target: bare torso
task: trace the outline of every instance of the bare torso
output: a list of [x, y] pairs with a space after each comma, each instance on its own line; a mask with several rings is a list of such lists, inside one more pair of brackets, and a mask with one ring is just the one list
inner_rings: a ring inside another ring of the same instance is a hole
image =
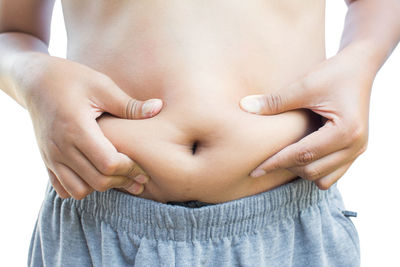
[[159, 97], [164, 103], [163, 110], [153, 118], [141, 120], [126, 120], [107, 115], [99, 118], [98, 122], [105, 135], [117, 148], [137, 162], [151, 178], [140, 197], [157, 200], [161, 202], [195, 200], [214, 203], [227, 201], [263, 192], [288, 182], [297, 176], [286, 170], [278, 170], [256, 179], [250, 178], [249, 173], [271, 155], [316, 129], [320, 119], [305, 110], [297, 110], [271, 116], [256, 115], [244, 112], [239, 106], [240, 99], [246, 95], [273, 92], [302, 76], [316, 64], [325, 59], [324, 13], [325, 3], [320, 0], [262, 0], [241, 1], [237, 0], [197, 1], [172, 0], [168, 1], [150, 0], [133, 0], [127, 1], [105, 0], [92, 1], [64, 0], [63, 5], [68, 37], [68, 58], [84, 64], [109, 76], [125, 91], [134, 98], [142, 100]]

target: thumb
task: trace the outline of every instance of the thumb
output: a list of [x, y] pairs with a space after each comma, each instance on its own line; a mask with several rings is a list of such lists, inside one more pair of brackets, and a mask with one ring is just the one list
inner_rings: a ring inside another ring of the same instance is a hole
[[158, 114], [161, 109], [163, 105], [162, 100], [160, 99], [151, 99], [144, 101], [137, 100], [129, 97], [130, 98], [125, 101], [125, 111], [122, 115], [122, 118], [131, 119], [142, 119], [152, 117], [157, 114]]
[[243, 110], [249, 112], [264, 115], [281, 113], [290, 110], [301, 108], [305, 108], [307, 103], [303, 102], [308, 99], [307, 96], [309, 93], [305, 87], [303, 86], [301, 81], [297, 81], [283, 88], [279, 89], [279, 91], [266, 94], [249, 95], [244, 97], [240, 100], [240, 105]]
[[127, 94], [121, 89], [117, 86], [112, 86], [104, 90], [96, 96], [97, 100], [102, 104], [100, 105], [103, 110], [115, 116], [125, 119], [142, 119], [152, 117], [157, 114], [162, 109], [163, 103], [161, 99], [149, 99], [145, 101], [138, 100], [131, 97]]

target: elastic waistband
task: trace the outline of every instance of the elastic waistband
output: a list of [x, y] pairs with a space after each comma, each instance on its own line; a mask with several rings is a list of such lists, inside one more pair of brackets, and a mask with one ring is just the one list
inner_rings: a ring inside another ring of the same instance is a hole
[[94, 192], [82, 200], [68, 199], [60, 199], [53, 188], [49, 185], [47, 193], [47, 200], [64, 207], [69, 206], [77, 209], [81, 216], [91, 216], [96, 220], [100, 220], [105, 222], [115, 229], [126, 231], [130, 234], [150, 239], [183, 241], [192, 240], [206, 240], [231, 236], [257, 231], [279, 220], [289, 217], [296, 217], [303, 210], [310, 206], [329, 199], [330, 195], [338, 193], [336, 183], [328, 190], [320, 190], [313, 182], [302, 179], [297, 179], [291, 182], [271, 190], [255, 195], [227, 202], [196, 208], [191, 208], [166, 204], [133, 196], [116, 190], [109, 190], [105, 192]]

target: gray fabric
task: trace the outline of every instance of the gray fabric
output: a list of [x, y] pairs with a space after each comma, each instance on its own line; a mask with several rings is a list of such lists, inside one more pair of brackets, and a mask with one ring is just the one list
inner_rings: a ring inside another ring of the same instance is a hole
[[335, 266], [359, 266], [360, 255], [358, 234], [350, 218], [345, 216], [342, 212], [344, 208], [342, 199], [336, 185], [327, 190], [319, 190], [312, 182], [301, 179], [292, 182], [266, 192], [237, 200], [213, 205], [208, 205], [197, 208], [165, 204], [132, 196], [115, 190], [93, 193], [82, 200], [62, 199], [57, 196], [53, 188], [49, 185], [32, 237], [28, 260], [29, 266], [206, 266], [275, 266], [279, 267], [290, 266], [312, 267]]

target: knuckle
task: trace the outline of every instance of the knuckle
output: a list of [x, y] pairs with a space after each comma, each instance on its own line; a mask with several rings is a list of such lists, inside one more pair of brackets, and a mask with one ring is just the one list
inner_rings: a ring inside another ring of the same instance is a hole
[[91, 193], [91, 192], [90, 188], [86, 187], [79, 187], [78, 189], [77, 187], [73, 193], [72, 197], [77, 200], [81, 200], [87, 196], [87, 195]]
[[283, 98], [281, 95], [277, 94], [269, 94], [269, 95], [262, 98], [263, 102], [262, 104], [266, 107], [272, 112], [276, 112], [280, 110], [283, 105]]
[[330, 188], [331, 184], [329, 182], [322, 179], [315, 181], [315, 183], [319, 189], [324, 190], [328, 190]]
[[322, 172], [319, 169], [315, 168], [306, 167], [303, 172], [304, 176], [303, 178], [309, 180], [315, 180], [321, 177], [322, 176]]
[[61, 199], [66, 199], [71, 197], [69, 194], [60, 190], [55, 187], [56, 188], [54, 188], [56, 192]]
[[368, 141], [368, 127], [365, 127], [365, 126], [358, 123], [355, 123], [353, 127], [351, 127], [348, 133], [349, 138], [348, 139], [349, 142], [353, 144], [362, 144], [362, 145]]
[[140, 104], [141, 102], [135, 99], [130, 98], [127, 104], [126, 110], [126, 114], [127, 118], [132, 119], [134, 119], [140, 117], [141, 113], [141, 106]]
[[105, 175], [110, 176], [114, 175], [116, 173], [118, 166], [118, 161], [111, 157], [104, 157], [102, 162], [100, 165], [100, 172]]
[[303, 149], [296, 154], [295, 159], [295, 163], [299, 165], [302, 165], [307, 164], [313, 161], [314, 161], [315, 157], [315, 152], [312, 151], [308, 149]]
[[104, 192], [111, 188], [112, 187], [111, 178], [100, 177], [93, 186], [95, 190], [100, 192]]
[[368, 144], [368, 129], [365, 127], [361, 125], [357, 125], [352, 127], [350, 131], [348, 131], [347, 136], [347, 142], [348, 146], [353, 148], [353, 151], [358, 151], [354, 153], [356, 157], [357, 157], [366, 151]]
[[350, 136], [350, 141], [353, 142], [364, 142], [367, 138], [367, 132], [363, 126], [357, 125], [352, 130]]
[[274, 163], [273, 161], [270, 165], [270, 169], [269, 167], [270, 170], [274, 170], [281, 169], [282, 168], [281, 164], [282, 164], [280, 160], [281, 159], [277, 157], [277, 159]]

